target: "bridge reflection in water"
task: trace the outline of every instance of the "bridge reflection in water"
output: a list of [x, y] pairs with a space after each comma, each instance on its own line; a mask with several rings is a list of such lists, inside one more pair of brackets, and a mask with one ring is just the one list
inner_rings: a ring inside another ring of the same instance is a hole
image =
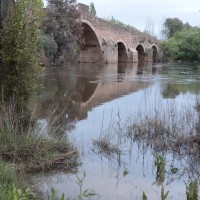
[[47, 68], [42, 76], [40, 76], [39, 81], [44, 87], [38, 96], [39, 101], [38, 108], [38, 118], [45, 119], [47, 113], [50, 107], [55, 107], [57, 114], [61, 114], [60, 122], [63, 126], [63, 131], [71, 126], [67, 126], [75, 121], [87, 118], [87, 114], [89, 110], [98, 105], [112, 100], [124, 95], [137, 91], [144, 88], [148, 87], [149, 83], [141, 80], [138, 75], [139, 74], [143, 73], [143, 70], [152, 70], [152, 67], [142, 67], [138, 68], [137, 64], [132, 63], [128, 63], [108, 64], [107, 65], [90, 63], [82, 63], [77, 66], [71, 67], [67, 67]]

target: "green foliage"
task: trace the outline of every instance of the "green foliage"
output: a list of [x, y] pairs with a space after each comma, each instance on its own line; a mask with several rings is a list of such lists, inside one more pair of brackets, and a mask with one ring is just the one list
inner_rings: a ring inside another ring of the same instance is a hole
[[178, 172], [178, 168], [174, 167], [171, 168], [171, 173], [173, 173], [174, 174]]
[[82, 200], [85, 196], [86, 198], [91, 197], [96, 195], [98, 195], [93, 192], [91, 192], [87, 189], [83, 191], [82, 190], [84, 180], [86, 176], [86, 174], [84, 171], [83, 176], [84, 177], [78, 177], [77, 175], [77, 183], [79, 186], [79, 197], [78, 195], [79, 199], [80, 200]]
[[54, 188], [51, 188], [51, 196], [48, 196], [48, 200], [65, 200], [65, 197], [64, 192], [61, 197], [61, 198], [58, 197], [56, 192]]
[[90, 13], [94, 16], [96, 16], [96, 10], [93, 2], [90, 3], [90, 9], [89, 7]]
[[54, 56], [57, 51], [58, 47], [57, 43], [55, 42], [54, 37], [53, 37], [50, 35], [44, 35], [43, 47], [45, 54], [50, 61], [53, 62], [54, 62]]
[[23, 190], [19, 189], [17, 185], [17, 181], [13, 165], [9, 164], [6, 163], [1, 160], [0, 161], [0, 199], [5, 200], [28, 200], [35, 199], [35, 196], [29, 187], [28, 189], [28, 187]]
[[179, 32], [177, 32], [174, 36], [174, 37], [178, 44], [179, 50], [177, 55], [177, 59], [192, 61], [195, 60], [200, 60], [200, 28], [192, 28], [190, 29], [184, 29], [183, 31]]
[[10, 7], [12, 7], [14, 3], [14, 0], [1, 0], [0, 3], [0, 30], [2, 27], [2, 23], [4, 20]]
[[161, 192], [161, 200], [166, 200], [169, 193], [169, 192], [168, 190], [165, 194], [164, 187], [162, 187]]
[[48, 0], [48, 2], [47, 6], [45, 10], [46, 15], [45, 20], [44, 27], [44, 31], [46, 35], [51, 35], [52, 39], [56, 42], [57, 46], [57, 50], [55, 53], [53, 50], [53, 55], [56, 63], [60, 64], [62, 60], [63, 61], [69, 61], [74, 60], [78, 53], [78, 42], [80, 37], [82, 33], [82, 27], [80, 23], [77, 19], [79, 18], [79, 14], [76, 8], [76, 0], [62, 0], [64, 1], [56, 0]]
[[123, 175], [124, 177], [128, 175], [129, 173], [126, 167], [123, 172]]
[[185, 28], [190, 28], [190, 25], [188, 23], [184, 24], [180, 19], [176, 18], [167, 18], [164, 23], [164, 30], [163, 28], [162, 33], [167, 37], [165, 38], [170, 38], [174, 36], [175, 33], [180, 31], [184, 29]]
[[198, 200], [198, 184], [196, 179], [195, 181], [191, 181], [189, 184], [189, 186], [186, 185], [186, 192], [187, 200]]
[[17, 181], [16, 180], [16, 176], [15, 174], [13, 165], [4, 163], [0, 158], [0, 199], [4, 199], [7, 200], [9, 197], [9, 191], [12, 191], [12, 186], [13, 182], [15, 185]]
[[142, 199], [143, 200], [147, 200], [147, 197], [144, 191], [143, 190]]
[[[85, 179], [86, 175], [85, 171], [83, 174], [83, 177], [78, 177], [77, 175], [77, 183], [79, 186], [79, 193], [78, 198], [79, 200], [83, 200], [85, 198], [90, 198], [96, 195], [98, 195], [93, 192], [91, 192], [87, 189], [86, 188], [83, 192], [83, 183]], [[49, 196], [48, 197], [49, 200], [65, 200], [64, 192], [61, 197], [61, 198], [58, 197], [56, 192], [54, 188], [51, 188], [51, 195]]]
[[168, 40], [163, 42], [162, 45], [163, 53], [165, 58], [169, 58], [174, 60], [199, 61], [200, 61], [200, 28], [191, 28], [189, 29], [183, 29], [182, 31], [175, 33], [173, 37]]
[[12, 8], [8, 12], [7, 16], [3, 22], [3, 27], [0, 32], [0, 59], [1, 63], [0, 68], [0, 101], [5, 102], [9, 101], [14, 98], [18, 103], [19, 109], [24, 110], [31, 96], [33, 95], [37, 88], [36, 80], [37, 78], [37, 74], [40, 70], [38, 63], [40, 52], [41, 36], [39, 27], [43, 15], [42, 4], [42, 0], [17, 0]]
[[167, 40], [166, 40], [162, 42], [161, 41], [161, 46], [163, 53], [163, 59], [165, 60], [170, 59], [174, 60], [178, 57], [177, 56], [179, 49], [177, 42], [175, 39], [176, 38], [171, 38]]
[[7, 192], [9, 193], [9, 200], [33, 200], [35, 199], [35, 195], [34, 194], [31, 190], [30, 188], [25, 188], [25, 189], [23, 192], [20, 188], [19, 190], [15, 185], [14, 183], [13, 186], [12, 191]]
[[164, 182], [165, 178], [165, 168], [166, 162], [165, 158], [161, 155], [158, 154], [158, 155], [153, 156], [155, 157], [155, 161], [154, 161], [155, 163], [156, 168], [157, 166], [156, 178], [156, 182], [154, 182], [158, 185], [160, 185]]

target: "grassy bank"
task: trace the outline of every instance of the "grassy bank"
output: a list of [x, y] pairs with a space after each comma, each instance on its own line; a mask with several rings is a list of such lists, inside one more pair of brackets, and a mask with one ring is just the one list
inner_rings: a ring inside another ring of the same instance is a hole
[[[22, 199], [24, 200], [29, 199], [35, 199], [35, 198], [30, 189], [26, 188], [28, 186], [22, 183], [27, 174], [48, 171], [56, 169], [62, 169], [69, 170], [77, 166], [77, 162], [78, 154], [74, 147], [69, 142], [67, 139], [61, 136], [56, 136], [55, 134], [59, 127], [53, 118], [53, 114], [47, 120], [45, 124], [39, 124], [35, 121], [34, 112], [31, 113], [29, 123], [25, 126], [21, 124], [21, 120], [19, 119], [14, 105], [8, 106], [1, 106], [0, 119], [0, 199], [8, 200], [15, 199], [15, 200]], [[22, 187], [22, 190], [17, 189]]]

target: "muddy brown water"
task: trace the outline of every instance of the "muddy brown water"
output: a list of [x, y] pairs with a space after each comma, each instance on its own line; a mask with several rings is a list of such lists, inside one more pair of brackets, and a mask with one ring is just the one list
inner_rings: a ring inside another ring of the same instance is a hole
[[[58, 113], [62, 112], [60, 121], [61, 125], [60, 132], [68, 137], [68, 138], [77, 148], [80, 154], [79, 164], [77, 171], [67, 172], [55, 172], [48, 174], [40, 174], [33, 177], [41, 191], [46, 194], [50, 191], [52, 187], [57, 191], [57, 195], [61, 196], [64, 192], [66, 199], [77, 199], [80, 192], [80, 188], [76, 181], [85, 173], [86, 175], [83, 182], [82, 191], [86, 189], [98, 194], [90, 199], [136, 199], [140, 200], [144, 191], [148, 199], [154, 200], [161, 199], [161, 190], [163, 186], [165, 192], [169, 191], [167, 199], [181, 200], [186, 199], [186, 186], [193, 180], [199, 180], [200, 168], [200, 163], [197, 155], [189, 155], [181, 154], [177, 148], [177, 154], [157, 148], [153, 147], [151, 141], [145, 138], [141, 138], [133, 140], [127, 136], [127, 128], [133, 121], [139, 119], [145, 112], [145, 115], [151, 115], [155, 111], [162, 113], [169, 109], [169, 105], [173, 107], [173, 111], [178, 113], [184, 109], [188, 109], [196, 116], [194, 108], [196, 101], [199, 97], [200, 73], [200, 65], [188, 64], [158, 64], [139, 67], [135, 64], [111, 64], [107, 65], [87, 64], [80, 64], [76, 66], [70, 66], [49, 68], [40, 76], [39, 81], [45, 88], [38, 94], [39, 103], [38, 114], [38, 120], [42, 123], [47, 123], [45, 118], [48, 108], [53, 105], [57, 107]], [[107, 136], [112, 144], [117, 146], [119, 153], [107, 154], [94, 145], [94, 141]], [[156, 172], [157, 168], [155, 165], [155, 155], [162, 155], [165, 159], [165, 163], [164, 178], [156, 182], [159, 178]], [[172, 174], [172, 167], [177, 168], [178, 172]], [[196, 118], [193, 121], [189, 126], [195, 126]]]

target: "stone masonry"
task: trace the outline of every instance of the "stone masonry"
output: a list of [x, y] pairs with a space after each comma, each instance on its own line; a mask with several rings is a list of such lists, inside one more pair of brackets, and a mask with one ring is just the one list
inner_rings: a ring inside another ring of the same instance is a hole
[[81, 49], [79, 58], [79, 62], [86, 63], [91, 62], [115, 63], [120, 62], [146, 62], [150, 61], [157, 62], [160, 49], [159, 48], [159, 42], [156, 38], [139, 31], [138, 29], [125, 28], [107, 21], [91, 15], [89, 11], [89, 6], [79, 3], [77, 8], [81, 15], [80, 19], [82, 23], [83, 29], [83, 34], [81, 40]]

